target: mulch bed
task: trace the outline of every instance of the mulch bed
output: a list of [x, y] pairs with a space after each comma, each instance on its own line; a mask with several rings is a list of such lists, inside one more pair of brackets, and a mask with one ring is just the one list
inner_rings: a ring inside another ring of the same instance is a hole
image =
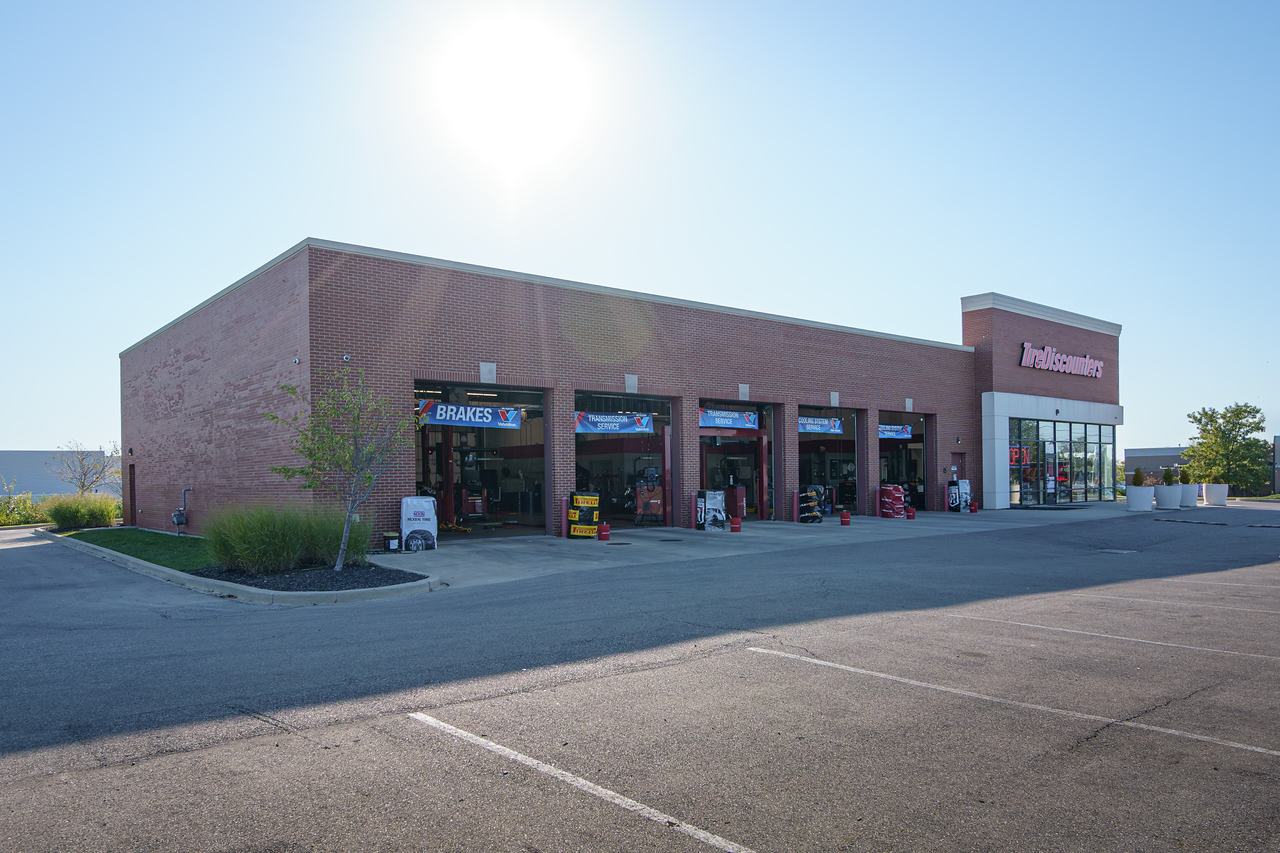
[[190, 572], [190, 574], [203, 578], [234, 583], [271, 591], [323, 592], [385, 587], [421, 581], [426, 576], [415, 573], [369, 565], [347, 567], [340, 571], [335, 571], [332, 566], [319, 567], [280, 574], [261, 576], [229, 571], [216, 567]]

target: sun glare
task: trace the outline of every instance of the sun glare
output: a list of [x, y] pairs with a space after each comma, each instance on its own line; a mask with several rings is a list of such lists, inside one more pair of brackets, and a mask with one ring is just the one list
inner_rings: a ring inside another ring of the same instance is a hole
[[591, 72], [583, 54], [568, 35], [548, 22], [516, 9], [485, 14], [459, 23], [438, 48], [431, 71], [435, 120], [465, 158], [508, 191], [515, 191], [542, 176], [584, 144], [595, 95]]

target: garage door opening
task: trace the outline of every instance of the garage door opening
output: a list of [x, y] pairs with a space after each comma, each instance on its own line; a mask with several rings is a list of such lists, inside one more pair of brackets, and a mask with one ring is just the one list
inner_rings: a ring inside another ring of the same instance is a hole
[[490, 386], [473, 387], [416, 382], [415, 387], [419, 425], [416, 432], [417, 494], [436, 497], [440, 540], [519, 535], [543, 535], [546, 531], [545, 489], [545, 420], [542, 392]]
[[856, 443], [857, 430], [854, 410], [848, 409], [801, 406], [799, 410], [798, 428], [799, 432], [799, 484], [802, 490], [813, 485], [821, 488], [821, 510], [826, 514], [848, 511], [857, 515], [858, 489]]
[[635, 395], [607, 395], [579, 391], [575, 396], [576, 489], [600, 494], [601, 518], [615, 524], [671, 526], [671, 406], [669, 400]]
[[774, 502], [771, 475], [773, 469], [772, 448], [773, 408], [771, 404], [748, 404], [705, 400], [700, 402], [699, 429], [701, 489], [724, 491], [726, 512], [732, 517], [760, 520], [772, 519]]

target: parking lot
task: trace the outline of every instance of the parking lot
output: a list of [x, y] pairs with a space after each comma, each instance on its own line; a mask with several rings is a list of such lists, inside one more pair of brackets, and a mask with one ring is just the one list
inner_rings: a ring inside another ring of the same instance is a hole
[[[294, 608], [229, 603], [163, 585], [51, 544], [2, 543], [0, 569], [28, 606], [0, 610], [14, 629], [0, 644], [10, 679], [0, 771], [0, 847], [7, 850], [489, 850], [538, 851], [1276, 850], [1280, 843], [1280, 533], [1280, 512], [1261, 505], [1156, 515], [991, 513], [982, 528], [940, 515], [908, 536], [888, 527], [862, 541], [839, 541], [831, 531], [785, 548], [581, 568], [390, 601]], [[115, 590], [70, 640], [66, 620], [94, 611], [82, 598], [101, 587]]]

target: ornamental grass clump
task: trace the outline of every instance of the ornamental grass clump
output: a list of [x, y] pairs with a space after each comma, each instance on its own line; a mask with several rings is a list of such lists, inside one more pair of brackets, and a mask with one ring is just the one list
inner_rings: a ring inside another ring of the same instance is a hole
[[41, 500], [36, 506], [36, 510], [44, 515], [59, 529], [76, 529], [110, 527], [119, 516], [119, 501], [113, 496], [98, 494], [66, 494], [49, 496]]
[[[342, 536], [346, 521], [345, 514], [339, 511], [305, 510], [294, 508], [253, 507], [224, 510], [214, 514], [204, 531], [205, 541], [211, 557], [226, 569], [256, 575], [278, 574], [323, 565], [333, 566], [342, 543]], [[354, 524], [345, 557], [345, 565], [364, 564], [372, 529], [368, 522]]]

